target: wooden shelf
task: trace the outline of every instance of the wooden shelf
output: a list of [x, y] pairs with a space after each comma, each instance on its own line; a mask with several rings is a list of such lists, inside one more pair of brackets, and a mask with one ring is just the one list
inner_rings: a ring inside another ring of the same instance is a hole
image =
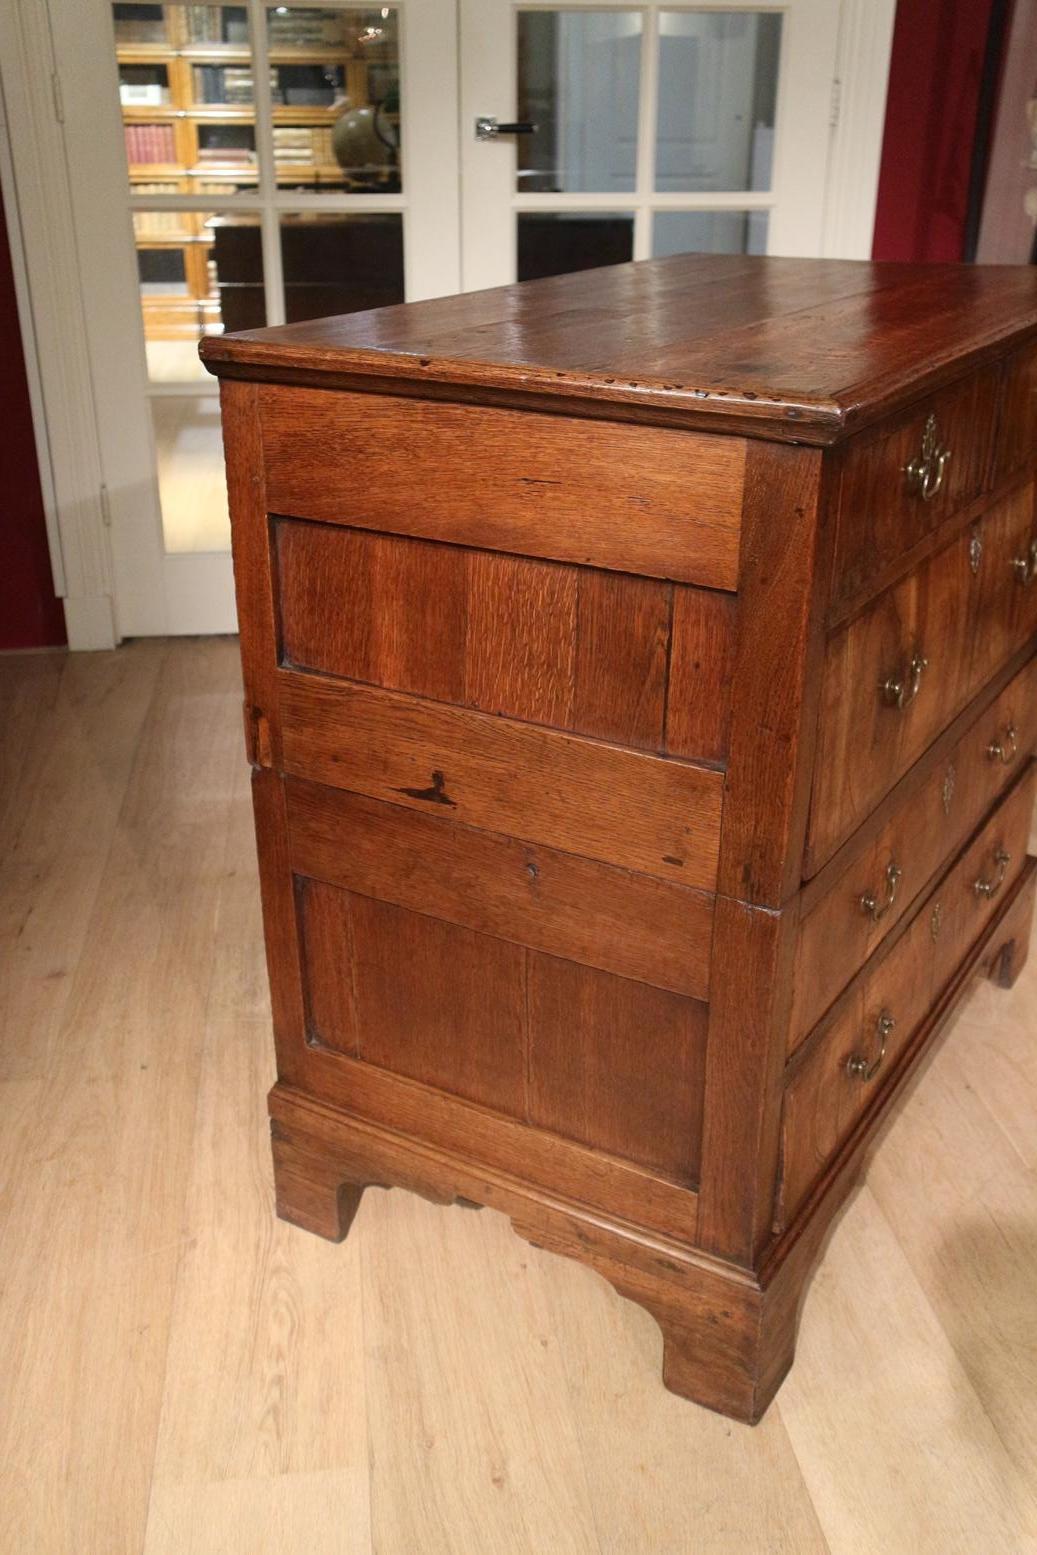
[[[116, 50], [117, 62], [121, 64], [162, 64], [177, 58], [196, 63], [227, 64], [250, 64], [253, 57], [251, 49], [245, 45], [206, 43], [186, 45], [177, 48], [156, 44], [119, 45]], [[348, 48], [311, 47], [307, 48], [270, 50], [268, 57], [271, 65], [318, 64], [343, 64], [360, 57]]]
[[[145, 125], [169, 126], [164, 136], [175, 161], [158, 163], [129, 163], [129, 183], [142, 202], [148, 198], [138, 187], [147, 184], [173, 185], [169, 191], [205, 205], [207, 212], [221, 213], [221, 200], [240, 190], [252, 197], [260, 181], [257, 161], [199, 161], [199, 142], [204, 126], [256, 125], [255, 103], [211, 103], [195, 100], [202, 83], [197, 67], [252, 67], [253, 53], [246, 44], [186, 40], [186, 18], [176, 10], [166, 11], [167, 42], [121, 40], [116, 42], [116, 60], [121, 67], [164, 67], [170, 101], [154, 104], [120, 103], [126, 130]], [[186, 294], [147, 294], [142, 298], [147, 339], [189, 338], [219, 323], [219, 301], [210, 294], [212, 231], [201, 227], [199, 213], [183, 213], [183, 229], [141, 234], [134, 240], [139, 251], [178, 251], [183, 254]], [[342, 74], [342, 93], [353, 104], [368, 101], [368, 67], [383, 60], [342, 45], [274, 46], [268, 56], [275, 82], [279, 66], [335, 66]], [[349, 192], [355, 185], [335, 162], [279, 163], [274, 152], [274, 177], [280, 190], [299, 185], [314, 191]], [[272, 122], [275, 127], [328, 131], [348, 108], [342, 100], [332, 104], [272, 104]], [[300, 148], [308, 154], [328, 152], [325, 136]]]
[[186, 173], [186, 168], [182, 164], [146, 163], [130, 163], [129, 168], [129, 175], [131, 180], [170, 180], [183, 177]]

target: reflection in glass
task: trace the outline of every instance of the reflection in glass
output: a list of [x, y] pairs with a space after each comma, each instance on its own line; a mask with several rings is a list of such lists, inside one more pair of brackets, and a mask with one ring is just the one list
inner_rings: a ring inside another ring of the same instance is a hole
[[653, 221], [653, 258], [688, 252], [724, 254], [766, 254], [767, 247], [768, 211], [667, 211], [655, 213]]
[[151, 399], [165, 550], [172, 553], [229, 550], [230, 532], [223, 459], [219, 403], [215, 396], [162, 396]]
[[392, 7], [341, 10], [280, 5], [267, 13], [274, 115], [274, 158], [279, 186], [303, 190], [331, 190], [367, 193], [397, 193], [401, 190], [399, 55], [397, 13]]
[[198, 359], [197, 346], [201, 336], [234, 329], [262, 326], [266, 321], [259, 216], [244, 211], [221, 214], [179, 211], [136, 211], [133, 215], [146, 352], [150, 379], [158, 382], [202, 380], [208, 377]]
[[518, 168], [517, 185], [520, 192], [630, 192], [635, 188], [642, 17], [636, 12], [600, 11], [529, 11], [518, 12], [518, 120], [536, 123], [536, 132], [517, 139]]
[[141, 4], [129, 2], [112, 6], [121, 111], [132, 194], [224, 195], [257, 186], [258, 177], [254, 122], [254, 91], [247, 9], [242, 5]]
[[281, 218], [281, 247], [287, 322], [386, 306], [404, 300], [403, 225], [400, 213], [334, 214], [313, 210]]
[[517, 278], [521, 281], [630, 261], [633, 256], [633, 217], [628, 214], [600, 212], [519, 212], [517, 219]]
[[700, 11], [660, 13], [659, 74], [656, 161], [657, 191], [737, 191], [770, 189], [782, 17], [774, 13]]

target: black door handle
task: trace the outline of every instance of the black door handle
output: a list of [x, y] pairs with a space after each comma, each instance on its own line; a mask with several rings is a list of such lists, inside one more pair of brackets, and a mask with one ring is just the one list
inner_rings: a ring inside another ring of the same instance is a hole
[[494, 116], [478, 116], [475, 121], [475, 135], [478, 140], [493, 140], [503, 135], [530, 135], [537, 132], [538, 124], [526, 121], [500, 123]]

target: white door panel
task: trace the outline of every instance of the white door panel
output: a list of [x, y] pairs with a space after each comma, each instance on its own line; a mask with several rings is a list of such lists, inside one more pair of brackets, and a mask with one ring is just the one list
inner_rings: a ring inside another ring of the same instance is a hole
[[[606, 216], [619, 253], [625, 223], [630, 258], [694, 248], [807, 255], [821, 253], [832, 87], [836, 64], [839, 6], [828, 0], [790, 0], [778, 8], [740, 0], [695, 7], [672, 4], [606, 8], [597, 0], [569, 0], [560, 8], [514, 6], [510, 0], [461, 0], [462, 271], [467, 289], [520, 279], [519, 254], [536, 266], [539, 257], [516, 234], [538, 212], [545, 243], [553, 229], [543, 224], [548, 211], [562, 218], [578, 249], [579, 221], [588, 222], [588, 247], [601, 242]], [[479, 115], [538, 121], [535, 137], [477, 141], [472, 126]], [[555, 262], [563, 266], [573, 244], [559, 242]]]

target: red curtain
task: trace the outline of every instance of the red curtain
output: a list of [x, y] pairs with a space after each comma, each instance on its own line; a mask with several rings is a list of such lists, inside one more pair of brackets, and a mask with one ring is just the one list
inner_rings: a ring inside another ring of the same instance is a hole
[[955, 261], [963, 259], [970, 178], [983, 66], [993, 0], [899, 0], [896, 14], [873, 246], [874, 259], [914, 261]]
[[4, 212], [0, 200], [0, 414], [3, 423], [0, 438], [0, 649], [29, 648], [64, 644], [67, 640], [61, 602], [55, 597], [48, 554], [44, 512]]

